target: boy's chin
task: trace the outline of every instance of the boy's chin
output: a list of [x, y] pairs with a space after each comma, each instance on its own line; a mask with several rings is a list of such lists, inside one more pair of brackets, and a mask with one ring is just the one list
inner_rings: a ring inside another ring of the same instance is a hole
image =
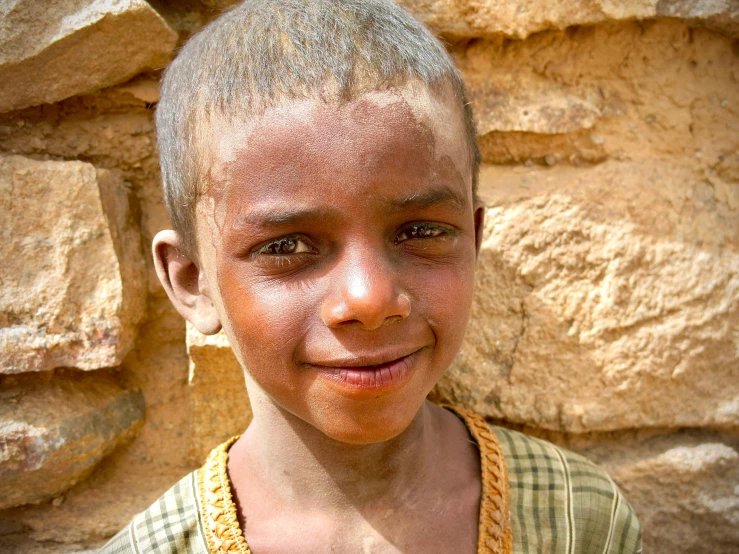
[[328, 417], [315, 417], [311, 423], [324, 434], [333, 440], [347, 444], [358, 445], [367, 445], [390, 441], [405, 432], [416, 417], [425, 399], [425, 396], [416, 402], [407, 402], [401, 405], [370, 406], [368, 405], [332, 414]]

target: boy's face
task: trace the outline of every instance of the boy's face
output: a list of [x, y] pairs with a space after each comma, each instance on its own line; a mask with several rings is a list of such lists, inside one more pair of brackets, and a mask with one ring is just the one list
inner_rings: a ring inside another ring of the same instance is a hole
[[227, 124], [213, 130], [209, 192], [200, 200], [197, 219], [201, 280], [236, 354], [250, 375], [250, 393], [280, 406], [335, 439], [352, 443], [378, 442], [396, 436], [409, 425], [426, 396], [448, 366], [460, 347], [472, 300], [475, 266], [483, 213], [472, 196], [470, 162], [462, 116], [454, 100], [441, 98], [415, 86], [398, 91], [371, 93], [339, 106], [313, 101], [287, 102], [248, 123]]

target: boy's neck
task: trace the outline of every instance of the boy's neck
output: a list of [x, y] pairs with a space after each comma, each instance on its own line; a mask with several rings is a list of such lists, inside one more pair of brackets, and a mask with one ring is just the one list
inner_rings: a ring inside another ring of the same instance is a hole
[[417, 495], [444, 475], [442, 464], [450, 462], [450, 455], [443, 455], [444, 436], [450, 432], [450, 416], [460, 426], [464, 425], [448, 412], [428, 402], [423, 404], [407, 429], [393, 439], [381, 443], [356, 445], [336, 441], [309, 424], [280, 408], [266, 398], [254, 398], [255, 418], [244, 436], [230, 449], [228, 469], [233, 486], [242, 503], [245, 499], [238, 490], [247, 490], [264, 501], [265, 495], [277, 510], [280, 505], [299, 510], [342, 513], [352, 506], [356, 510], [391, 504], [393, 499], [410, 500], [409, 495]]

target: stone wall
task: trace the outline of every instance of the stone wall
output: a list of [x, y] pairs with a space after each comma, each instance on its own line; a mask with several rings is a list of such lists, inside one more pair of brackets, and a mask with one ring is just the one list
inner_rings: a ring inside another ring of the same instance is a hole
[[[739, 537], [739, 6], [730, 0], [553, 1], [405, 0], [404, 4], [446, 41], [470, 88], [484, 161], [479, 190], [488, 207], [473, 315], [464, 347], [432, 397], [469, 406], [495, 421], [538, 435], [586, 454], [609, 470], [643, 519], [646, 552], [736, 553]], [[160, 189], [152, 118], [161, 71], [179, 44], [232, 2], [225, 0], [64, 0], [45, 7], [31, 0], [16, 0], [0, 10], [0, 230], [0, 551], [70, 553], [97, 546], [199, 462], [212, 445], [243, 428], [251, 415], [240, 372], [223, 336], [205, 338], [190, 330], [172, 309], [156, 279], [147, 253], [153, 233], [168, 226]]]

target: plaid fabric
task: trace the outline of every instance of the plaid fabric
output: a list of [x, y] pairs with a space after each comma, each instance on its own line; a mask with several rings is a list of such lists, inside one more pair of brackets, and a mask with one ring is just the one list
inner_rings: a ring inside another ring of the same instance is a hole
[[[640, 524], [630, 506], [608, 475], [583, 457], [538, 439], [499, 427], [491, 426], [502, 448], [509, 475], [513, 554], [637, 554], [641, 552]], [[138, 515], [103, 547], [100, 554], [209, 554], [205, 541], [197, 490], [197, 471], [184, 478], [157, 500], [150, 508]]]
[[632, 554], [641, 553], [641, 528], [635, 513], [606, 473], [583, 457], [542, 440], [499, 427], [490, 426], [501, 444], [509, 475], [511, 516], [513, 536], [513, 554], [549, 553], [554, 554]]
[[192, 472], [178, 482], [145, 511], [134, 517], [133, 521], [110, 540], [101, 550], [99, 554], [209, 554], [204, 538], [197, 493], [197, 472]]

